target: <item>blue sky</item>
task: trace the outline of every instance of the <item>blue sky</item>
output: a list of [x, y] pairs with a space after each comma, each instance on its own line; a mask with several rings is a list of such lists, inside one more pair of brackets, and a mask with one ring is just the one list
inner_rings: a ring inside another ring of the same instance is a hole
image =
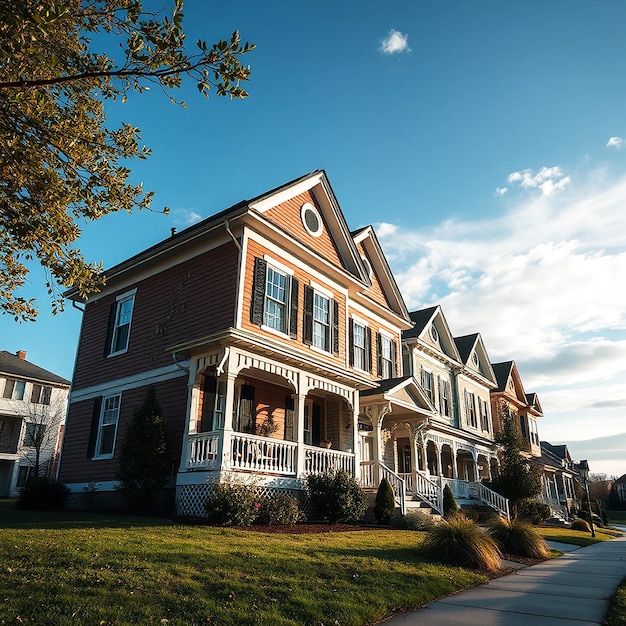
[[[110, 122], [127, 121], [139, 127], [154, 156], [134, 167], [134, 179], [156, 191], [155, 207], [170, 206], [169, 217], [149, 212], [108, 216], [84, 227], [81, 245], [88, 258], [110, 266], [168, 236], [171, 226], [179, 228], [318, 168], [325, 169], [351, 228], [374, 224], [410, 310], [440, 303], [454, 335], [480, 331], [492, 361], [515, 359], [527, 391], [537, 391], [546, 416], [540, 422], [540, 438], [556, 443], [626, 434], [626, 209], [626, 37], [626, 3], [613, 1], [438, 1], [282, 1], [210, 3], [187, 0], [185, 25], [189, 41], [226, 39], [235, 28], [258, 48], [246, 58], [252, 69], [247, 101], [203, 100], [192, 84], [174, 95], [189, 107], [175, 107], [156, 88], [109, 108]], [[70, 379], [81, 317], [75, 309], [53, 318], [39, 276], [33, 273], [26, 295], [39, 297], [40, 315], [36, 324], [20, 324], [1, 316], [2, 349], [27, 350], [29, 360]], [[626, 444], [602, 455], [596, 446], [573, 445], [578, 457], [589, 456], [592, 472], [626, 473]]]

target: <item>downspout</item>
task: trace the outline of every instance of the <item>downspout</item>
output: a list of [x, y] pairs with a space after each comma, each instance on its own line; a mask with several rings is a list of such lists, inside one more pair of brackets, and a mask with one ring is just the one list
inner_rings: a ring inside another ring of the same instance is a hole
[[189, 376], [190, 372], [190, 369], [182, 365], [178, 362], [176, 356], [176, 355], [175, 351], [172, 355], [173, 361], [175, 366], [180, 370], [184, 372]]

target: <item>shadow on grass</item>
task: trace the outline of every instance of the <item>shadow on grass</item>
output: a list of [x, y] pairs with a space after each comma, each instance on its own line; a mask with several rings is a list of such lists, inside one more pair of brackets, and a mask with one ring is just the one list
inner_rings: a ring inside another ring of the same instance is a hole
[[141, 516], [129, 516], [121, 514], [99, 513], [88, 511], [32, 511], [16, 509], [16, 501], [6, 500], [0, 502], [0, 528], [47, 529], [96, 528], [127, 528], [136, 526], [153, 527], [174, 525], [174, 521], [164, 518]]

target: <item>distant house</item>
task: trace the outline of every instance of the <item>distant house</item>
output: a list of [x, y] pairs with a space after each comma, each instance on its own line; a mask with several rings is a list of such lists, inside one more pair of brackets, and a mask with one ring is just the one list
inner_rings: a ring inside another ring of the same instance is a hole
[[17, 497], [20, 489], [32, 475], [53, 476], [62, 427], [65, 417], [70, 382], [26, 360], [26, 352], [20, 351], [15, 354], [5, 351], [0, 352], [0, 497]]
[[626, 473], [614, 481], [614, 485], [617, 492], [619, 498], [622, 503], [626, 504]]
[[542, 472], [542, 484], [543, 488], [542, 499], [554, 510], [558, 510], [559, 506], [565, 508], [564, 513], [568, 513], [577, 504], [574, 483], [580, 477], [572, 460], [566, 445], [554, 445], [541, 440], [541, 456], [536, 461]]

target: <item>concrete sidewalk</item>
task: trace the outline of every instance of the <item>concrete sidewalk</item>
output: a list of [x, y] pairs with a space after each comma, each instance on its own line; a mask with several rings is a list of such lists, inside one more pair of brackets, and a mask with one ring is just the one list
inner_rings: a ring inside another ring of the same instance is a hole
[[602, 624], [607, 611], [610, 598], [626, 575], [626, 536], [583, 548], [549, 542], [550, 546], [565, 552], [564, 556], [521, 569], [514, 573], [495, 579], [484, 585], [458, 593], [434, 602], [421, 609], [396, 616], [384, 622], [384, 626], [414, 626], [463, 624], [482, 626], [500, 625], [513, 626], [526, 626], [530, 623], [545, 626], [575, 626], [579, 624]]

